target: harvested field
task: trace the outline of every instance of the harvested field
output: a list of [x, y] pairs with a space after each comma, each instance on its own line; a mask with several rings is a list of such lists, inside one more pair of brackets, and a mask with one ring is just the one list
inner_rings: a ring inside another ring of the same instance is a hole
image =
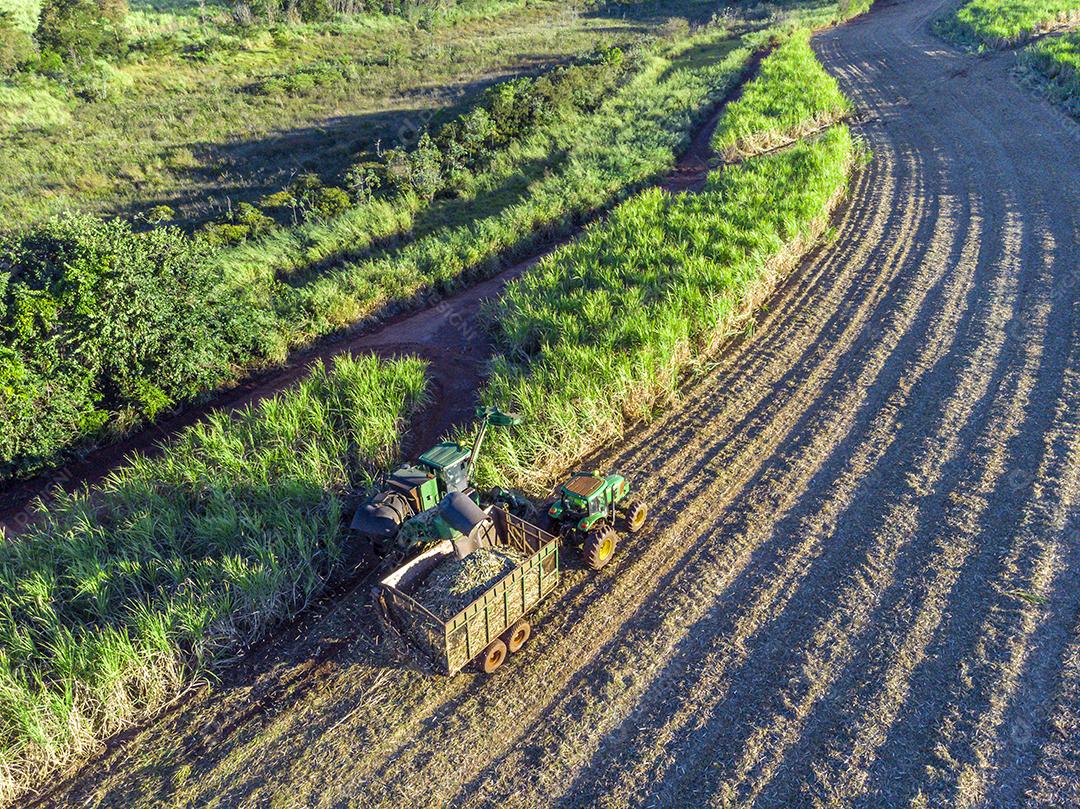
[[450, 805], [1077, 806], [1080, 529], [1080, 132], [1069, 119], [1008, 80], [1008, 56], [969, 57], [944, 45], [929, 31], [944, 2], [880, 2], [866, 17], [816, 38], [813, 45], [860, 113], [854, 133], [867, 138], [875, 159], [858, 177], [832, 242], [809, 257], [759, 316], [755, 329], [726, 350], [713, 368], [680, 391], [680, 403], [650, 425], [629, 431], [589, 462], [627, 472], [653, 512], [650, 531], [626, 541], [600, 576], [566, 564], [561, 589], [533, 614], [534, 638], [490, 680], [467, 672], [449, 680], [423, 673], [380, 641], [365, 585], [340, 595], [204, 697], [186, 702], [149, 728], [134, 731], [44, 800], [57, 805]]

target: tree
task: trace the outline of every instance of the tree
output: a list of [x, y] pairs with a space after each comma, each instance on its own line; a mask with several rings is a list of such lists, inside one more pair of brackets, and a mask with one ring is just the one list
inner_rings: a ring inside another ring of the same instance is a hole
[[44, 0], [35, 37], [43, 54], [54, 54], [66, 63], [79, 64], [95, 58], [115, 58], [123, 55], [126, 50], [126, 38], [124, 23], [128, 11], [126, 0]]
[[0, 76], [11, 75], [22, 69], [36, 57], [36, 49], [32, 38], [17, 26], [13, 17], [9, 12], [0, 10]]

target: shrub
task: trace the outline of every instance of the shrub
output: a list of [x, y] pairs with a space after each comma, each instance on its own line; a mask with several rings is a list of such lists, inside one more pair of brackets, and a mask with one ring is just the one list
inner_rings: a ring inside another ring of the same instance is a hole
[[420, 136], [416, 148], [410, 152], [395, 150], [387, 152], [387, 169], [388, 177], [393, 185], [403, 192], [411, 191], [423, 200], [430, 201], [443, 188], [443, 154], [429, 134], [425, 132]]
[[247, 226], [228, 221], [220, 222], [209, 222], [199, 229], [197, 234], [203, 244], [210, 248], [217, 249], [239, 244], [247, 240], [250, 234], [250, 230]]
[[300, 96], [308, 94], [320, 87], [333, 85], [356, 79], [357, 75], [354, 65], [347, 58], [322, 62], [297, 68], [288, 73], [271, 76], [253, 85], [250, 89], [256, 94], [269, 96], [282, 95]]
[[162, 204], [154, 206], [147, 211], [144, 216], [145, 221], [151, 224], [163, 224], [175, 219], [176, 215], [174, 209], [167, 205]]
[[12, 75], [26, 68], [37, 56], [37, 52], [34, 41], [27, 33], [17, 26], [12, 15], [5, 11], [0, 11], [0, 77]]
[[524, 138], [539, 127], [566, 120], [575, 113], [593, 111], [608, 95], [626, 71], [622, 51], [614, 48], [597, 55], [587, 63], [556, 68], [539, 78], [517, 78], [496, 84], [486, 91], [479, 105], [457, 119], [442, 126], [434, 136], [424, 131], [413, 150], [391, 149], [384, 153], [386, 179], [389, 187], [400, 193], [411, 193], [427, 203], [439, 195], [458, 191], [467, 186], [473, 174], [487, 164], [497, 149]]
[[382, 184], [382, 166], [370, 163], [359, 163], [352, 166], [346, 173], [344, 179], [346, 187], [356, 203], [363, 204], [371, 201]]
[[35, 37], [43, 53], [51, 53], [66, 63], [79, 64], [95, 58], [115, 58], [124, 54], [126, 47], [126, 40], [123, 22], [128, 10], [125, 0], [44, 0]]
[[313, 217], [324, 220], [332, 218], [341, 214], [348, 210], [352, 203], [348, 193], [342, 188], [332, 187], [322, 187], [309, 194], [304, 203], [304, 212], [306, 217]]
[[0, 335], [11, 365], [0, 405], [6, 428], [0, 435], [0, 468], [6, 474], [32, 467], [84, 433], [97, 429], [107, 413], [125, 410], [147, 417], [169, 403], [210, 388], [227, 377], [233, 357], [247, 356], [258, 349], [258, 327], [249, 302], [236, 295], [219, 298], [215, 292], [217, 277], [206, 265], [207, 249], [202, 240], [191, 240], [176, 228], [159, 228], [140, 234], [120, 220], [103, 221], [90, 216], [66, 216], [0, 240]]
[[113, 65], [101, 59], [91, 59], [72, 68], [66, 78], [76, 96], [88, 102], [101, 102], [110, 98], [121, 88], [130, 83], [130, 79]]
[[234, 210], [231, 219], [234, 223], [248, 228], [249, 235], [254, 237], [266, 235], [277, 227], [275, 221], [253, 205], [241, 202]]
[[234, 2], [234, 8], [240, 12], [237, 19], [242, 20], [249, 14], [253, 20], [260, 20], [270, 23], [285, 21], [317, 22], [332, 19], [336, 12], [332, 0], [243, 0], [243, 2]]

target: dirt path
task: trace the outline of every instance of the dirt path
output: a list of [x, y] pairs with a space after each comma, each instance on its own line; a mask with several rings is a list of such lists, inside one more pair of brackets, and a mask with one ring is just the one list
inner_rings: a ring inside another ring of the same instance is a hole
[[962, 56], [931, 36], [926, 25], [938, 2], [879, 2], [869, 16], [815, 39], [820, 54], [861, 110], [874, 162], [858, 179], [835, 241], [809, 258], [772, 302], [753, 336], [730, 347], [712, 372], [687, 387], [678, 408], [598, 455], [598, 464], [628, 472], [656, 509], [650, 532], [626, 543], [601, 576], [569, 566], [560, 597], [538, 612], [533, 641], [492, 680], [470, 673], [446, 680], [417, 671], [375, 632], [365, 587], [343, 594], [269, 649], [265, 659], [114, 747], [46, 800], [56, 804], [319, 805], [761, 805], [1072, 805], [1080, 801], [1077, 652], [1080, 605], [1080, 133], [1066, 118], [1010, 82], [1008, 56]]

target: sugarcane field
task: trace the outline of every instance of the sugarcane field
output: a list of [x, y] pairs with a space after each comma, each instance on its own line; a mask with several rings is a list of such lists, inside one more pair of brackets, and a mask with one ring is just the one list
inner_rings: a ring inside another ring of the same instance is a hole
[[1070, 809], [1080, 796], [1080, 0], [0, 0], [0, 807], [857, 807]]

